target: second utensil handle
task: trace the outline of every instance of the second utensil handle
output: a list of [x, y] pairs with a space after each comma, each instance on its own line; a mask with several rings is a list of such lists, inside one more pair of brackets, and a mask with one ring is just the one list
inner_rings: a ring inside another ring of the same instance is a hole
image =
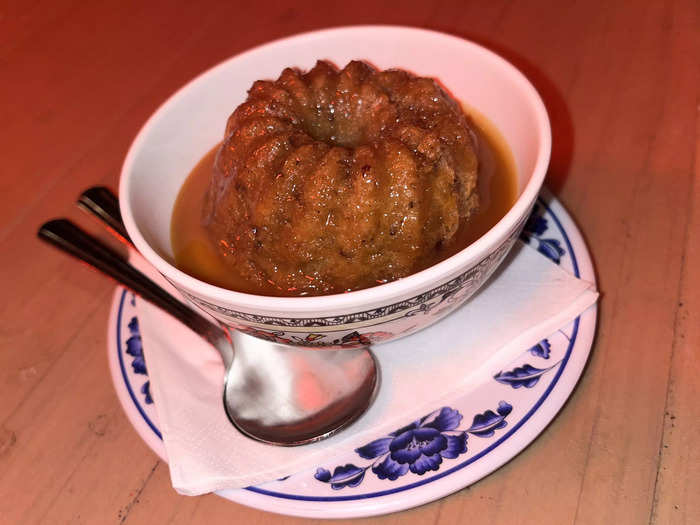
[[84, 191], [79, 197], [77, 202], [78, 206], [93, 214], [103, 222], [110, 228], [116, 232], [125, 240], [132, 243], [122, 219], [118, 198], [109, 188], [102, 186], [95, 186]]

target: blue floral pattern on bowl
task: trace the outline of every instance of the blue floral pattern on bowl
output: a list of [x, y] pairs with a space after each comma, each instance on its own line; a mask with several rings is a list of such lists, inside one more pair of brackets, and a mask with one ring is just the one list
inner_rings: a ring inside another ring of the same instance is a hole
[[527, 218], [523, 216], [509, 232], [497, 247], [460, 274], [415, 295], [363, 311], [316, 317], [284, 317], [247, 313], [232, 309], [222, 304], [216, 304], [194, 295], [179, 286], [180, 293], [230, 327], [266, 340], [271, 340], [284, 344], [333, 348], [359, 347], [405, 336], [442, 318], [462, 304], [481, 286], [496, 269], [518, 238]]

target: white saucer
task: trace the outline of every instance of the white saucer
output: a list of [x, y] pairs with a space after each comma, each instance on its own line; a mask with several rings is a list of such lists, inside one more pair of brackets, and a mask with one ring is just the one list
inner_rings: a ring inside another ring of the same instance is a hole
[[[446, 407], [435, 406], [435, 412], [416, 422], [407, 421], [403, 432], [431, 433], [430, 438], [449, 440], [450, 446], [435, 454], [433, 463], [404, 472], [382, 467], [388, 445], [401, 449], [401, 432], [378, 437], [371, 445], [358, 450], [338, 451], [339, 461], [258, 486], [218, 492], [220, 496], [245, 505], [276, 513], [306, 517], [345, 518], [377, 515], [411, 508], [437, 499], [468, 486], [503, 465], [531, 443], [556, 415], [573, 390], [585, 366], [595, 333], [596, 309], [594, 305], [570, 324], [494, 372], [494, 379], [484, 383], [467, 396], [455, 399]], [[108, 348], [111, 373], [120, 402], [137, 432], [160, 457], [167, 461], [158, 425], [157, 413], [150, 397], [148, 378], [141, 351], [141, 342], [133, 294], [119, 287], [114, 296], [108, 328]], [[568, 214], [558, 201], [543, 193], [523, 234], [524, 240], [573, 274], [587, 281], [595, 282], [593, 266], [584, 240]], [[410, 336], [403, 340], [410, 345]]]

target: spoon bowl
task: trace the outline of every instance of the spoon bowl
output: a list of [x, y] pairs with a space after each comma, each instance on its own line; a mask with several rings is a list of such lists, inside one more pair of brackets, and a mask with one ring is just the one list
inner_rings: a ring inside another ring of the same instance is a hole
[[365, 348], [338, 350], [314, 349], [269, 342], [235, 331], [232, 335], [235, 354], [232, 364], [227, 370], [223, 394], [225, 408], [230, 421], [243, 433], [255, 439], [273, 444], [297, 445], [320, 440], [330, 436], [346, 426], [367, 409], [376, 391], [377, 369], [372, 353]]

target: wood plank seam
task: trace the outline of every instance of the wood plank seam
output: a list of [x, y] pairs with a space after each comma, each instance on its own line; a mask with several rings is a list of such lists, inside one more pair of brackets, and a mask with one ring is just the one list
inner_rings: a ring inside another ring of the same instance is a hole
[[134, 496], [124, 508], [124, 509], [119, 511], [120, 517], [120, 525], [125, 523], [133, 507], [141, 501], [139, 499], [144, 490], [158, 468], [162, 463], [161, 459], [157, 459], [156, 462], [146, 477]]
[[[693, 153], [691, 168], [691, 179], [688, 191], [688, 198], [689, 202], [687, 208], [684, 235], [683, 251], [681, 255], [681, 269], [675, 308], [670, 360], [667, 383], [667, 388], [663, 414], [664, 419], [663, 428], [658, 453], [658, 466], [654, 486], [652, 506], [650, 514], [649, 525], [656, 523], [659, 500], [659, 480], [661, 475], [664, 455], [664, 445], [673, 430], [673, 415], [669, 413], [669, 407], [674, 381], [672, 376], [674, 359], [676, 359], [678, 346], [683, 343], [681, 334], [679, 335], [679, 330], [682, 323], [683, 297], [687, 278], [687, 274], [690, 270], [686, 265], [686, 256], [691, 242], [690, 235], [690, 230], [694, 207], [697, 203], [693, 199], [697, 178], [693, 174], [698, 171], [697, 162], [697, 149]], [[695, 118], [695, 130], [699, 129], [698, 112], [696, 109]]]

